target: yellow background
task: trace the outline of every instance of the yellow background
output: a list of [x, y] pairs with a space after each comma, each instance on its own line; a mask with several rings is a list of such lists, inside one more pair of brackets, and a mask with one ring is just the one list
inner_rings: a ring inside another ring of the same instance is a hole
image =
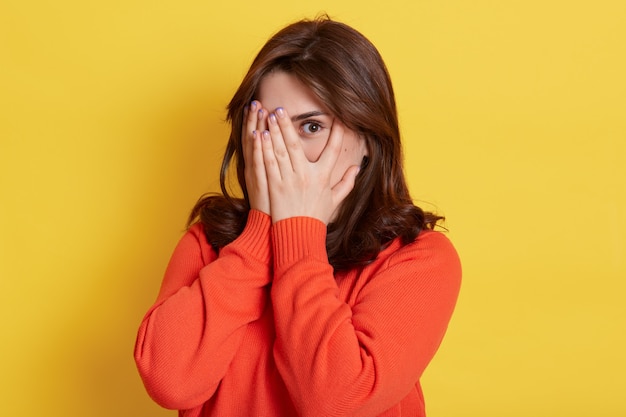
[[512, 0], [317, 1], [305, 7], [294, 1], [156, 1], [0, 0], [0, 416], [167, 416], [146, 396], [131, 359], [135, 333], [142, 316], [155, 298], [165, 265], [182, 232], [188, 211], [202, 192], [216, 189], [218, 167], [227, 134], [224, 108], [258, 49], [273, 32], [291, 21], [324, 11], [362, 31], [378, 46], [389, 67], [396, 89], [413, 197], [442, 212], [464, 263], [464, 286], [444, 345], [423, 378], [430, 417], [625, 416], [626, 286], [626, 2], [619, 0], [578, 1]]

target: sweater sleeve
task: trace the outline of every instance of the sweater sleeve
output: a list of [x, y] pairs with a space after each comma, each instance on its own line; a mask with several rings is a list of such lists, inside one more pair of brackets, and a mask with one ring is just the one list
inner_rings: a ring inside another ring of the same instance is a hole
[[218, 257], [207, 243], [200, 225], [193, 226], [182, 238], [176, 248], [168, 265], [157, 301], [144, 318], [139, 329], [135, 349], [135, 360], [147, 391], [154, 400], [164, 407], [172, 409], [189, 409], [200, 405], [211, 397], [225, 374], [240, 344], [247, 325], [260, 317], [269, 299], [269, 291], [267, 285], [270, 281], [270, 217], [252, 209], [245, 228], [239, 237], [221, 250]]
[[327, 259], [325, 245], [326, 225], [314, 219], [301, 217], [284, 220], [273, 225], [274, 279], [271, 292], [276, 331], [274, 356], [279, 371], [301, 416], [376, 416], [400, 402], [415, 386], [425, 368], [435, 353], [444, 335], [459, 292], [461, 274], [460, 263], [455, 250], [444, 235], [432, 231], [423, 232], [414, 243], [401, 247], [377, 268], [349, 305], [338, 298], [338, 287]]

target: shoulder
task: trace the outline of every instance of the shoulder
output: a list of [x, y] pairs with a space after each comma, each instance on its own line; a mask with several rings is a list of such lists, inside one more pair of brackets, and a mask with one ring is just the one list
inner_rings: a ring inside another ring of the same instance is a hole
[[206, 238], [204, 232], [204, 227], [202, 223], [201, 222], [197, 222], [190, 226], [186, 234], [192, 236], [200, 244], [203, 242], [207, 243], [206, 242]]
[[458, 260], [458, 253], [450, 240], [444, 233], [430, 230], [423, 230], [414, 241], [404, 246], [401, 251], [396, 252], [395, 256], [400, 256], [404, 252], [423, 258], [447, 260]]
[[422, 230], [414, 241], [403, 245], [398, 237], [388, 245], [379, 255], [379, 259], [389, 263], [395, 263], [408, 258], [412, 259], [416, 258], [423, 259], [439, 258], [443, 259], [454, 258], [458, 259], [457, 251], [448, 237], [444, 233], [430, 230]]
[[215, 259], [216, 253], [208, 242], [205, 234], [205, 230], [203, 224], [199, 222], [192, 225], [182, 237], [178, 245], [177, 250], [188, 255], [199, 255], [205, 265]]
[[394, 241], [390, 246], [381, 253], [381, 259], [387, 268], [402, 265], [413, 268], [430, 271], [436, 275], [442, 274], [453, 280], [460, 280], [461, 274], [461, 264], [459, 256], [454, 246], [448, 237], [444, 234], [440, 232], [429, 230], [423, 230], [413, 242], [404, 245], [398, 240]]
[[368, 265], [357, 275], [355, 289], [358, 293], [357, 303], [379, 294], [386, 298], [393, 298], [391, 294], [395, 294], [397, 300], [404, 300], [405, 309], [399, 306], [403, 303], [396, 300], [397, 308], [402, 310], [416, 312], [416, 305], [433, 309], [439, 312], [429, 317], [449, 317], [454, 308], [460, 290], [462, 274], [460, 261], [456, 250], [445, 234], [429, 230], [422, 231], [414, 241], [403, 245], [399, 238], [395, 240], [381, 252], [375, 261]]

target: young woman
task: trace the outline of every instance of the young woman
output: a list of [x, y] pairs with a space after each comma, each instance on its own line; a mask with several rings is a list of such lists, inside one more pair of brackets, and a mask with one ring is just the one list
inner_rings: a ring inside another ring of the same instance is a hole
[[[431, 229], [440, 218], [413, 205], [403, 174], [401, 147], [394, 95], [386, 67], [374, 46], [353, 28], [325, 18], [291, 24], [273, 36], [261, 50], [227, 108], [232, 129], [221, 171], [222, 195], [204, 196], [192, 210], [189, 229], [174, 251], [156, 301], [140, 325], [135, 351], [136, 364], [150, 396], [164, 407], [180, 410], [180, 416], [425, 416], [424, 403], [419, 379], [443, 338], [458, 295], [462, 270], [455, 249], [444, 235]], [[232, 197], [225, 186], [230, 165], [234, 163], [244, 198]]]

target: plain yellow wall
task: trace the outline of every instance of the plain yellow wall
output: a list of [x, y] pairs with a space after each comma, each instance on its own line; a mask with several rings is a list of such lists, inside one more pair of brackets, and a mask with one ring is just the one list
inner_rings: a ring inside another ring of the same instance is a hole
[[323, 0], [304, 6], [294, 1], [247, 2], [118, 0], [103, 2], [68, 0], [46, 1], [1, 0], [0, 17], [0, 416], [172, 416], [152, 403], [144, 391], [131, 358], [136, 328], [156, 295], [164, 267], [183, 230], [187, 212], [202, 192], [216, 189], [216, 175], [227, 132], [224, 108], [257, 50], [273, 32], [291, 21], [323, 11], [360, 29], [380, 48], [394, 80], [405, 143], [407, 168], [414, 197], [448, 216], [447, 225], [464, 263], [464, 283], [458, 307], [441, 350], [423, 378], [430, 417], [626, 416], [626, 302], [626, 78], [626, 2], [619, 0], [577, 1], [391, 0], [387, 1]]

